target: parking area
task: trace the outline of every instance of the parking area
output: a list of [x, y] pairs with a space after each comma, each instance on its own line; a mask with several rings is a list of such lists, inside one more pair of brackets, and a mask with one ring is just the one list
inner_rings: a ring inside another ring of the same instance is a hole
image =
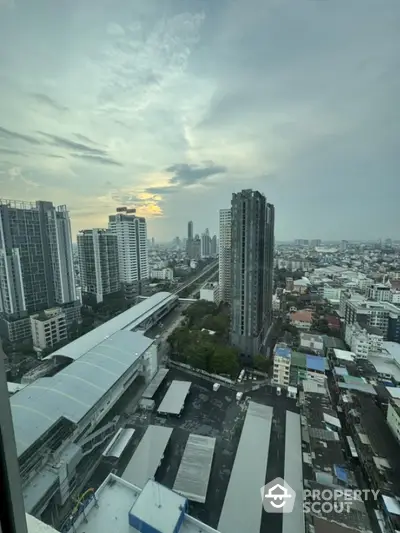
[[[285, 424], [286, 410], [297, 411], [296, 402], [283, 396], [277, 396], [275, 388], [267, 386], [245, 395], [239, 404], [235, 399], [236, 392], [222, 385], [215, 393], [212, 388], [213, 383], [176, 369], [171, 369], [154, 398], [155, 408], [154, 412], [135, 411], [135, 403], [127, 404], [123, 416], [127, 426], [135, 428], [134, 438], [123, 454], [118, 464], [101, 464], [92, 483], [97, 487], [113, 467], [117, 475], [121, 475], [147, 428], [150, 424], [170, 426], [174, 428], [164, 459], [156, 475], [156, 480], [172, 490], [190, 432], [216, 438], [215, 449], [205, 504], [189, 502], [189, 513], [213, 527], [217, 528], [245, 418], [247, 402], [243, 399], [248, 397], [257, 402], [274, 407], [268, 461], [265, 481], [268, 482], [278, 476], [283, 477], [284, 471], [285, 437]], [[192, 385], [182, 413], [180, 417], [157, 415], [157, 409], [172, 380], [192, 381]], [[282, 529], [281, 515], [268, 515], [263, 512], [260, 533], [281, 533]], [[253, 443], [259, 446], [263, 443]]]

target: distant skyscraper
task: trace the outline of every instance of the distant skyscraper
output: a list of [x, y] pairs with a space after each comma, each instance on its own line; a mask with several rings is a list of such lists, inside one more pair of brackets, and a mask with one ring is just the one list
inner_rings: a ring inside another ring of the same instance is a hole
[[107, 295], [117, 293], [120, 289], [118, 258], [118, 243], [116, 235], [105, 229], [90, 229], [79, 232], [77, 238], [80, 275], [82, 293], [85, 303], [101, 303]]
[[31, 328], [29, 316], [37, 312], [61, 305], [66, 314], [67, 324], [80, 318], [80, 304], [77, 298], [73, 264], [71, 230], [69, 214], [66, 206], [55, 207], [51, 202], [39, 201], [34, 203], [0, 199], [0, 331], [3, 336], [13, 342], [31, 338]]
[[193, 223], [194, 222], [190, 221], [188, 223], [188, 234], [187, 236], [188, 240], [193, 240]]
[[109, 215], [109, 229], [113, 234], [117, 235], [118, 251], [119, 277], [128, 298], [133, 297], [140, 292], [141, 288], [140, 283], [149, 278], [148, 257], [147, 225], [145, 218], [136, 216], [134, 209], [118, 208], [116, 215]]
[[202, 234], [201, 239], [201, 256], [202, 258], [206, 258], [210, 257], [211, 253], [211, 239], [209, 233], [209, 229], [206, 229], [204, 234]]
[[267, 203], [265, 196], [257, 191], [245, 190], [232, 196], [232, 238], [231, 271], [232, 275], [231, 326], [231, 343], [246, 355], [253, 355], [257, 354], [270, 325], [272, 318], [273, 260], [274, 242], [274, 206]]
[[189, 258], [192, 259], [194, 258], [193, 241], [193, 222], [189, 220], [188, 227], [188, 232], [186, 244], [186, 252]]
[[219, 213], [219, 279], [220, 297], [222, 301], [229, 302], [231, 301], [231, 228], [231, 208], [227, 209], [221, 209]]

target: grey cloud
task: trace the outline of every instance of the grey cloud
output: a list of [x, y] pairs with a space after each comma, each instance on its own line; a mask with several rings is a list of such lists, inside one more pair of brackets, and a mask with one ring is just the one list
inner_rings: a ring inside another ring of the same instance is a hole
[[80, 143], [58, 136], [49, 134], [42, 132], [38, 132], [43, 136], [51, 141], [51, 144], [70, 150], [81, 152], [91, 155], [95, 155], [103, 157], [107, 157], [108, 155], [106, 151], [104, 150], [91, 147], [86, 144]]
[[0, 138], [8, 140], [14, 140], [27, 142], [27, 143], [35, 145], [41, 145], [40, 141], [33, 137], [29, 135], [23, 134], [9, 130], [0, 126]]
[[99, 144], [86, 136], [79, 133], [74, 133], [73, 135], [78, 139], [81, 141], [83, 141], [85, 143], [94, 144], [92, 145], [97, 145]]
[[40, 104], [43, 104], [59, 112], [66, 112], [69, 110], [68, 107], [62, 105], [55, 101], [54, 99], [47, 95], [42, 93], [31, 93], [31, 98]]
[[211, 176], [224, 173], [228, 170], [226, 167], [214, 164], [213, 162], [208, 162], [209, 166], [203, 166], [184, 164], [177, 164], [167, 168], [166, 171], [174, 176], [169, 180], [172, 185], [178, 185], [186, 186], [195, 184]]
[[117, 166], [122, 167], [123, 165], [119, 162], [111, 158], [104, 156], [95, 155], [83, 154], [78, 154], [72, 153], [71, 155], [76, 158], [84, 159], [85, 160], [94, 163], [111, 166]]
[[201, 165], [175, 164], [165, 169], [165, 171], [172, 175], [167, 186], [153, 187], [146, 188], [147, 193], [158, 195], [162, 195], [174, 193], [179, 191], [186, 187], [206, 181], [210, 177], [218, 174], [222, 174], [227, 171], [227, 167], [219, 165], [215, 165], [212, 161], [206, 161]]
[[14, 155], [24, 156], [26, 155], [23, 151], [11, 149], [5, 148], [0, 147], [0, 153]]

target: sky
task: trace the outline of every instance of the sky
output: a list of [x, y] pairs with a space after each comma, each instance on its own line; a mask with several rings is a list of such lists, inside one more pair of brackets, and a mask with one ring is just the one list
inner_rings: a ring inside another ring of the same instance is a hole
[[218, 209], [229, 207], [232, 193], [249, 188], [260, 190], [276, 208], [276, 239], [317, 238], [329, 240], [399, 238], [400, 211], [400, 0], [0, 0], [0, 197], [22, 200], [46, 200], [69, 206], [74, 234], [85, 228], [104, 227], [117, 206], [136, 207], [138, 213], [148, 219], [148, 235], [162, 242], [187, 233], [187, 220], [194, 220], [194, 232], [218, 232]]

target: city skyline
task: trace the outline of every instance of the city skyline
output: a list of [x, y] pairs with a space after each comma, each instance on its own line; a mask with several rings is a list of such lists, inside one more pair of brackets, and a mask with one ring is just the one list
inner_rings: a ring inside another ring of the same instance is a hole
[[118, 205], [132, 204], [148, 221], [150, 235], [163, 242], [182, 232], [189, 219], [215, 233], [218, 222], [218, 210], [229, 205], [231, 193], [248, 187], [261, 192], [273, 201], [277, 211], [276, 240], [288, 240], [313, 235], [316, 219], [322, 240], [394, 238], [399, 219], [396, 201], [400, 192], [397, 173], [400, 161], [396, 143], [400, 133], [398, 120], [400, 72], [398, 66], [400, 3], [396, 0], [386, 0], [384, 10], [379, 2], [368, 0], [349, 3], [300, 1], [209, 2], [204, 0], [164, 1], [162, 11], [154, 0], [143, 3], [124, 0], [97, 2], [95, 15], [89, 1], [61, 3], [45, 0], [0, 1], [0, 36], [3, 53], [0, 63], [0, 185], [6, 197], [30, 201], [38, 198], [70, 206], [74, 237], [82, 229], [100, 227]]

